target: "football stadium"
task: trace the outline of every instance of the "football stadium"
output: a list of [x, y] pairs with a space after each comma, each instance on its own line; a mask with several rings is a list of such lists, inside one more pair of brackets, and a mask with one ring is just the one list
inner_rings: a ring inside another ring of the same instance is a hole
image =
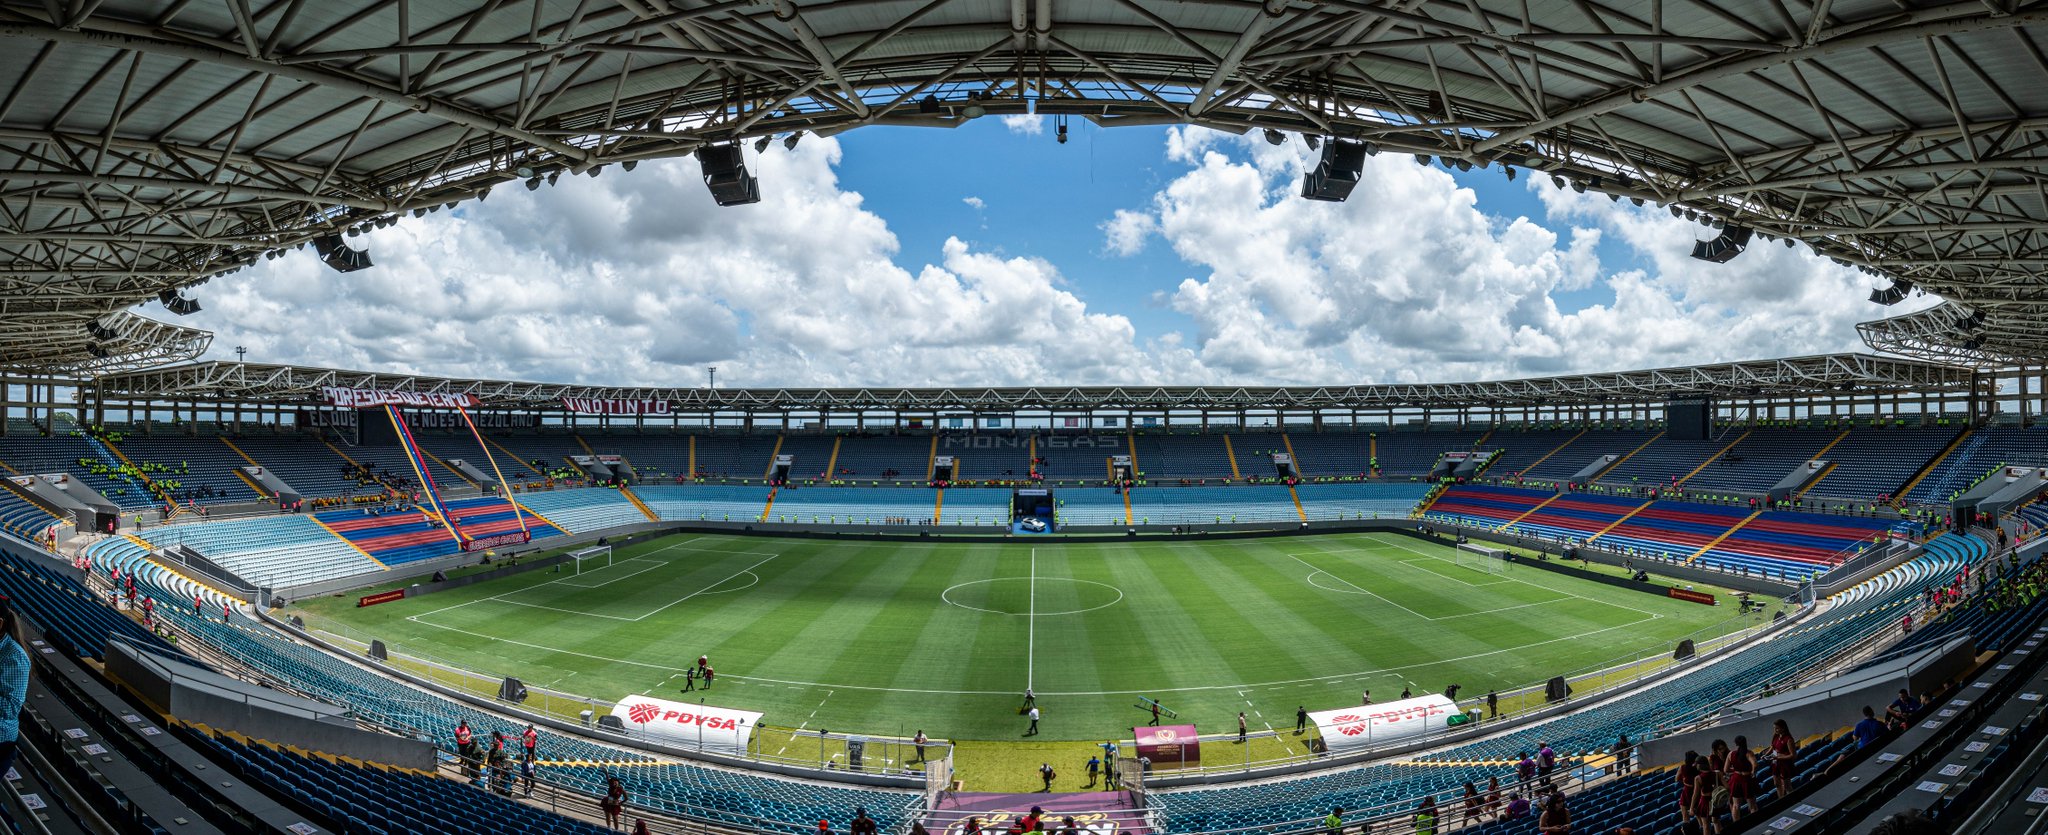
[[[2048, 5], [2040, 2], [1324, 0], [0, 0], [0, 815], [10, 833], [660, 833], [664, 835], [1438, 835], [2029, 834], [2048, 830], [2048, 562]], [[964, 190], [942, 201], [999, 243], [944, 238], [946, 258], [871, 298], [849, 276], [884, 270], [943, 213], [926, 190], [962, 180], [1034, 192], [1030, 219]], [[1301, 245], [1250, 246], [1236, 286], [1200, 236], [1284, 239], [1291, 223], [1326, 237], [1310, 282], [1373, 293], [1289, 297]], [[1425, 241], [1444, 220], [1418, 177], [1476, 218], [1477, 238]], [[1126, 259], [1107, 276], [1008, 251], [1040, 236], [1048, 252]], [[1151, 189], [1148, 210], [1109, 209], [1097, 180]], [[1229, 216], [1210, 200], [1232, 177], [1260, 216]], [[1200, 323], [1202, 350], [1149, 329], [1169, 315]], [[1081, 310], [1088, 292], [1150, 306], [1128, 318]], [[704, 345], [767, 340], [787, 326], [781, 360]], [[1690, 237], [1690, 252], [1646, 251], [1652, 225]], [[477, 269], [459, 305], [429, 273]], [[1475, 240], [1539, 258], [1450, 258]], [[1594, 323], [1643, 316], [1624, 345]], [[1489, 296], [1540, 272], [1549, 291]], [[590, 276], [572, 247], [615, 253]], [[1639, 270], [1584, 266], [1627, 250]]]

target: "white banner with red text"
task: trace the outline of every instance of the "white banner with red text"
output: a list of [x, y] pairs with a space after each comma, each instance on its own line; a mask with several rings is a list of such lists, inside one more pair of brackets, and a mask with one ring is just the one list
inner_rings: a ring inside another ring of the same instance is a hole
[[365, 389], [329, 386], [322, 388], [322, 397], [331, 405], [352, 408], [364, 408], [391, 405], [427, 408], [466, 408], [475, 406], [478, 402], [474, 396], [466, 393], [425, 393], [405, 391]]
[[647, 736], [653, 741], [740, 756], [746, 753], [748, 740], [763, 714], [705, 705], [696, 705], [635, 695], [622, 698], [613, 708], [612, 715], [619, 718], [627, 730]]
[[1439, 694], [1382, 703], [1309, 713], [1309, 719], [1319, 729], [1329, 754], [1338, 754], [1355, 749], [1418, 736], [1447, 727], [1449, 718], [1460, 712], [1455, 703]]
[[644, 399], [620, 399], [564, 397], [561, 402], [566, 411], [582, 414], [621, 416], [652, 415], [670, 415], [670, 402], [666, 400]]

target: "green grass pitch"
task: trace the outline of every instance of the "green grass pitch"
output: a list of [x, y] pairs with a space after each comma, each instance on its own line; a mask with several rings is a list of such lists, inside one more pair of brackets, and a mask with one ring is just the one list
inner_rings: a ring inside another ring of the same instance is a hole
[[1113, 739], [1149, 718], [1133, 706], [1139, 696], [1153, 697], [1211, 734], [1234, 730], [1236, 712], [1246, 710], [1253, 726], [1288, 730], [1297, 705], [1315, 710], [1357, 703], [1366, 688], [1384, 702], [1408, 686], [1419, 694], [1459, 683], [1466, 698], [1629, 656], [1667, 652], [1677, 638], [1732, 617], [1732, 607], [1707, 607], [1575, 579], [1523, 565], [1499, 576], [1455, 564], [1449, 547], [1390, 533], [1238, 540], [1112, 543], [885, 543], [680, 535], [618, 548], [613, 566], [576, 574], [544, 570], [368, 608], [353, 609], [354, 595], [301, 602], [301, 609], [408, 652], [607, 701], [635, 693], [678, 699], [682, 668], [707, 653], [719, 674], [715, 687], [688, 699], [764, 712], [764, 724], [888, 735], [915, 733], [964, 740], [1021, 740], [1020, 693], [1034, 686], [1044, 717], [1037, 742]]

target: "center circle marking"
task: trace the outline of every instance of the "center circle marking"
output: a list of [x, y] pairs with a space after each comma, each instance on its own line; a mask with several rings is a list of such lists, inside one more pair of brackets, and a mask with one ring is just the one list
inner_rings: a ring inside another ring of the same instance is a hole
[[1117, 597], [1106, 603], [1087, 608], [1058, 611], [1016, 612], [972, 606], [955, 600], [950, 597], [954, 591], [972, 586], [1003, 582], [1031, 582], [1032, 578], [1005, 577], [970, 581], [954, 585], [941, 592], [941, 599], [948, 604], [969, 610], [992, 614], [1015, 616], [1031, 615], [1040, 616], [1055, 616], [1079, 614], [1094, 611], [1115, 605], [1123, 600], [1125, 595], [1119, 587], [1095, 581], [1070, 578], [1046, 577], [1036, 578], [1036, 583], [1070, 583], [1096, 586], [1114, 591]]

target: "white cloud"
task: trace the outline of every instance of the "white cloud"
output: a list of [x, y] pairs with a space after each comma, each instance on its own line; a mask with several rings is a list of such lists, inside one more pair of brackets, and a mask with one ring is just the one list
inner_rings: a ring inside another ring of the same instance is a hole
[[1134, 329], [1126, 317], [1089, 311], [1048, 262], [983, 253], [955, 238], [945, 241], [937, 263], [910, 270], [896, 265], [899, 243], [887, 224], [837, 183], [838, 144], [825, 139], [749, 159], [764, 189], [760, 205], [722, 209], [711, 204], [693, 160], [643, 163], [634, 174], [566, 178], [537, 192], [501, 187], [484, 203], [405, 222], [351, 241], [369, 248], [378, 266], [356, 274], [336, 275], [305, 251], [208, 284], [203, 294], [207, 309], [190, 323], [217, 331], [216, 352], [244, 344], [252, 360], [563, 381], [659, 383], [699, 379], [701, 364], [717, 364], [733, 385], [1026, 383], [1052, 379], [1123, 380], [1136, 349]]
[[[1144, 212], [1120, 212], [1103, 225], [1112, 253], [1154, 228], [1178, 255], [1207, 274], [1183, 280], [1169, 301], [1193, 322], [1190, 337], [1171, 345], [1155, 340], [1156, 363], [1196, 376], [1285, 381], [1481, 379], [1855, 350], [1853, 323], [1881, 314], [1864, 299], [1867, 279], [1800, 251], [1762, 244], [1727, 266], [1687, 258], [1695, 225], [1605, 199], [1533, 185], [1546, 205], [1546, 222], [1569, 224], [1563, 234], [1532, 218], [1492, 219], [1448, 173], [1394, 154], [1368, 159], [1364, 180], [1345, 204], [1304, 201], [1291, 193], [1308, 160], [1300, 150], [1196, 128], [1171, 131], [1166, 154], [1190, 167], [1158, 193]], [[1641, 252], [1646, 265], [1602, 265], [1599, 248], [1604, 240]], [[1613, 294], [1613, 302], [1561, 309], [1555, 295], [1591, 288]]]
[[1130, 256], [1142, 251], [1149, 237], [1158, 231], [1158, 224], [1153, 216], [1147, 212], [1118, 209], [1110, 219], [1099, 225], [1105, 235], [1108, 252], [1121, 256]]
[[978, 211], [984, 209], [986, 204], [984, 200], [977, 196], [967, 196], [962, 202]]
[[1036, 136], [1044, 133], [1044, 117], [1037, 114], [1011, 114], [1000, 116], [1002, 122], [1009, 131], [1015, 134], [1029, 136]]

